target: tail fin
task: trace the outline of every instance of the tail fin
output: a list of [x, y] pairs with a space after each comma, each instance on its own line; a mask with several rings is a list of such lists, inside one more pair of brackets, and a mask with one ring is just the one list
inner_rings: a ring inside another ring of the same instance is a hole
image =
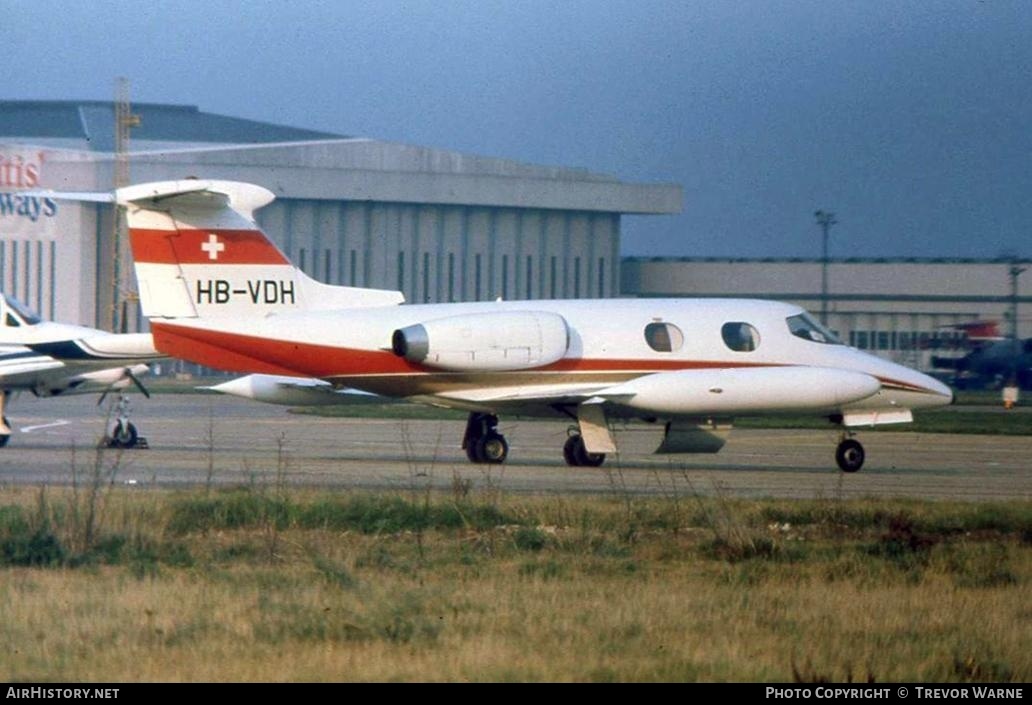
[[328, 285], [317, 282], [292, 265], [283, 254], [257, 227], [252, 212], [274, 200], [274, 193], [257, 185], [228, 181], [188, 180], [141, 184], [120, 189], [115, 193], [118, 204], [126, 206], [129, 231], [143, 314], [150, 318], [168, 318], [255, 315], [297, 310], [320, 310], [392, 305], [404, 302], [401, 292]]

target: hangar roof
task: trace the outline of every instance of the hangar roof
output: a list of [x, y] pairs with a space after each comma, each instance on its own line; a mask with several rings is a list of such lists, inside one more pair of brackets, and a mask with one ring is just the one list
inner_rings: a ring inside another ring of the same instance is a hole
[[[538, 165], [447, 150], [301, 129], [202, 112], [196, 106], [132, 103], [132, 112], [141, 117], [141, 125], [132, 129], [129, 163], [134, 183], [198, 176], [258, 183], [270, 188], [281, 198], [514, 207], [637, 214], [677, 213], [681, 210], [683, 195], [680, 185], [629, 183], [612, 176], [574, 167]], [[43, 187], [102, 189], [111, 183], [114, 157], [114, 103], [107, 101], [0, 101], [0, 142], [50, 148], [47, 173], [40, 181]]]
[[[141, 117], [141, 124], [131, 132], [135, 143], [177, 143], [256, 144], [338, 138], [342, 135], [296, 128], [203, 112], [197, 106], [150, 103], [132, 103], [132, 113]], [[109, 101], [21, 101], [0, 101], [0, 137], [29, 139], [46, 144], [52, 140], [60, 141], [53, 146], [72, 146], [93, 151], [110, 152], [114, 150], [114, 104]]]

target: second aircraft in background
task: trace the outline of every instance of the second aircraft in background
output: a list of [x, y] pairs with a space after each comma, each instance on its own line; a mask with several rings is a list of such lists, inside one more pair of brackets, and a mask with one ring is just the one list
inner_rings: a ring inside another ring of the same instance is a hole
[[[0, 448], [8, 443], [12, 434], [6, 413], [12, 392], [27, 391], [39, 397], [89, 393], [105, 394], [111, 391], [121, 391], [134, 384], [147, 394], [137, 378], [149, 372], [148, 363], [165, 357], [154, 348], [150, 334], [114, 334], [91, 328], [42, 320], [11, 297], [3, 295], [0, 299]], [[111, 444], [122, 447], [134, 447], [139, 439], [137, 429], [128, 419], [123, 402], [115, 425], [107, 432]]]

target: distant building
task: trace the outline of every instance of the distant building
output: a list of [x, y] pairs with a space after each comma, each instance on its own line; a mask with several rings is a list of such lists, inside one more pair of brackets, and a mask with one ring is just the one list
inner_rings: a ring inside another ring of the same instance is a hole
[[[932, 368], [932, 357], [960, 357], [969, 348], [968, 331], [977, 336], [1007, 335], [1009, 328], [1011, 259], [834, 259], [829, 264], [828, 326], [837, 332], [844, 342], [887, 358], [927, 370]], [[781, 300], [798, 304], [818, 315], [821, 309], [821, 260], [805, 259], [651, 258], [632, 257], [623, 259], [621, 287], [625, 295], [644, 297], [746, 297]], [[1032, 272], [1019, 278], [1019, 337], [1032, 337]]]
[[[211, 114], [183, 105], [133, 104], [132, 109], [142, 120], [132, 131], [130, 165], [132, 183], [191, 177], [252, 181], [275, 192], [278, 200], [257, 213], [258, 222], [297, 265], [322, 282], [402, 290], [410, 302], [615, 296], [619, 293], [620, 218], [625, 214], [669, 214], [681, 211], [681, 187], [670, 184], [637, 184], [576, 168], [539, 166], [436, 149], [312, 131]], [[113, 208], [106, 204], [57, 201], [24, 193], [29, 190], [95, 191], [111, 189], [114, 170], [114, 108], [111, 102], [39, 101], [0, 101], [0, 286], [50, 319], [100, 326], [110, 318], [113, 250]]]

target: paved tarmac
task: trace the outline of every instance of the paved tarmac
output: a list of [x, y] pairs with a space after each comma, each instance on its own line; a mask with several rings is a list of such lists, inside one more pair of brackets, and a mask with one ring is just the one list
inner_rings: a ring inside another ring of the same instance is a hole
[[[504, 466], [471, 465], [460, 448], [464, 422], [326, 418], [289, 414], [285, 408], [217, 395], [164, 393], [148, 400], [134, 394], [132, 419], [151, 447], [120, 452], [105, 450], [100, 460], [115, 482], [141, 488], [203, 485], [209, 477], [216, 484], [276, 483], [278, 475], [291, 484], [340, 489], [365, 488], [404, 490], [451, 486], [456, 479], [471, 482], [474, 488], [512, 492], [682, 495], [693, 492], [741, 497], [776, 497], [793, 498], [883, 496], [948, 499], [1032, 499], [1032, 436], [1019, 437], [873, 432], [858, 434], [867, 451], [867, 463], [861, 473], [839, 473], [832, 457], [839, 434], [831, 431], [735, 430], [719, 455], [650, 456], [659, 436], [653, 431], [628, 431], [617, 434], [622, 453], [608, 458], [603, 468], [568, 468], [560, 453], [568, 424], [560, 421], [503, 420], [499, 427], [511, 444], [509, 460]], [[104, 407], [98, 407], [94, 395], [39, 400], [25, 394], [13, 400], [6, 411], [15, 430], [8, 446], [0, 450], [0, 485], [69, 484], [75, 467], [80, 478], [92, 472], [98, 458], [95, 448], [106, 424]]]

